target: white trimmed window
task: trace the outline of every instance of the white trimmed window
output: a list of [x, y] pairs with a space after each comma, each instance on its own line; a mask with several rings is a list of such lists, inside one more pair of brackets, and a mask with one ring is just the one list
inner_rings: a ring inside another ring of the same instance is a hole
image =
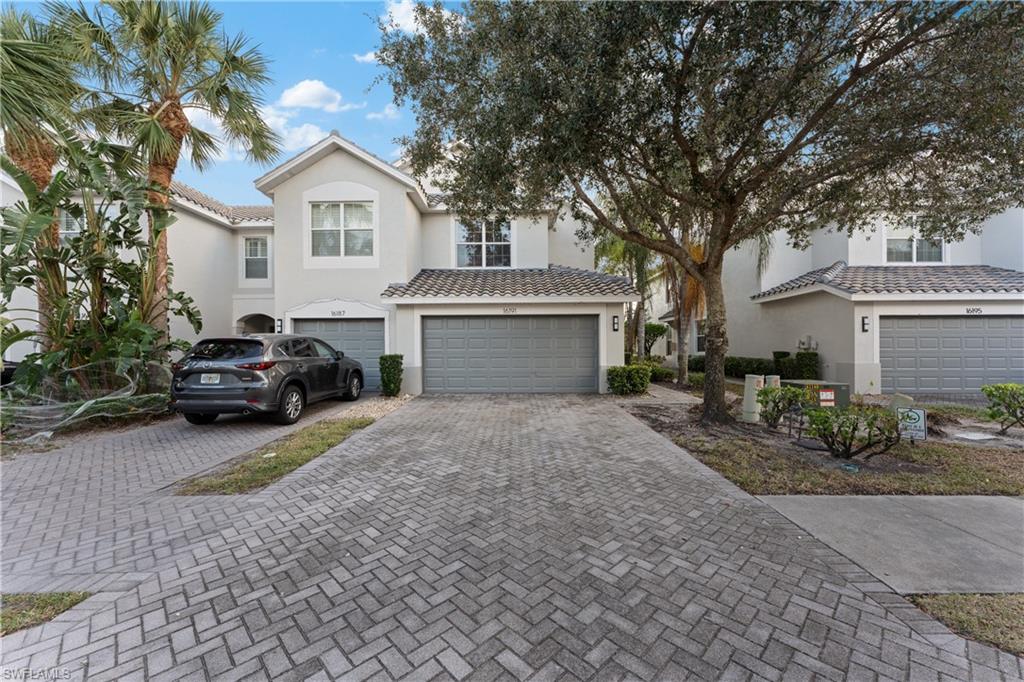
[[696, 321], [696, 352], [701, 353], [705, 352], [706, 342], [706, 319]]
[[886, 234], [885, 253], [886, 263], [895, 264], [940, 264], [944, 262], [944, 244], [942, 239], [925, 239], [918, 237], [914, 226], [894, 229], [889, 229]]
[[267, 237], [246, 237], [244, 243], [244, 273], [245, 279], [267, 279], [269, 275], [269, 254]]
[[80, 220], [76, 218], [62, 208], [59, 212], [59, 238], [61, 244], [66, 244], [72, 239], [80, 235], [82, 228], [82, 224]]
[[456, 249], [457, 267], [462, 268], [506, 268], [511, 267], [511, 224], [507, 221], [484, 221], [472, 223], [460, 221], [456, 228]]
[[311, 256], [316, 257], [369, 257], [374, 255], [373, 231], [374, 219], [372, 202], [319, 202], [311, 204]]

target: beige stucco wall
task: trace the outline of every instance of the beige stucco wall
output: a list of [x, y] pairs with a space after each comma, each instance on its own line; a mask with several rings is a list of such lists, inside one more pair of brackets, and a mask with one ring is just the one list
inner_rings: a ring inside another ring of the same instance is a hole
[[429, 269], [450, 268], [454, 266], [451, 243], [452, 228], [452, 217], [448, 214], [426, 214], [421, 217], [421, 255], [422, 268]]
[[204, 336], [231, 334], [234, 330], [232, 312], [232, 294], [237, 288], [239, 250], [237, 235], [232, 229], [218, 225], [206, 218], [184, 209], [176, 209], [177, 220], [168, 228], [168, 253], [173, 269], [172, 288], [184, 292], [193, 298], [202, 315], [203, 324], [200, 333], [195, 334], [185, 318], [170, 316], [170, 336], [193, 342]]

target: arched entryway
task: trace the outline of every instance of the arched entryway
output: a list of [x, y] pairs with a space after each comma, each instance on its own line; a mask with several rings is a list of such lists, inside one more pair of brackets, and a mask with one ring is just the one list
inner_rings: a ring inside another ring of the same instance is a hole
[[245, 316], [239, 319], [236, 323], [236, 329], [238, 333], [247, 334], [273, 333], [275, 323], [273, 318], [265, 314], [258, 313]]

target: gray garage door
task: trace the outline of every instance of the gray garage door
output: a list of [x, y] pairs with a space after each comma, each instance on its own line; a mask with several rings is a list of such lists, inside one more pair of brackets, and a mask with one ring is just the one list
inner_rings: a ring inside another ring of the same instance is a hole
[[339, 350], [362, 363], [365, 371], [365, 388], [369, 390], [380, 390], [379, 358], [384, 352], [384, 319], [310, 319], [293, 321], [295, 333], [307, 334], [320, 338]]
[[423, 353], [424, 389], [429, 392], [484, 393], [490, 392], [539, 393], [596, 392], [598, 388], [598, 333], [596, 316], [512, 316], [504, 317], [423, 317]]
[[959, 316], [955, 317], [880, 317], [880, 353], [882, 390], [888, 392], [896, 391], [909, 394], [933, 393], [940, 394], [977, 393], [981, 385], [1004, 382], [1024, 382], [1024, 316]]

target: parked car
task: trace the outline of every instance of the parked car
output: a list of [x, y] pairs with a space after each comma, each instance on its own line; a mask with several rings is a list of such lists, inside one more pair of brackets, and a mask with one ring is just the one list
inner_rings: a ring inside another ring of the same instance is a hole
[[344, 355], [322, 340], [310, 336], [279, 334], [260, 334], [200, 340], [180, 361], [174, 363], [170, 406], [193, 424], [210, 424], [222, 413], [267, 414], [283, 425], [297, 422], [306, 405], [325, 399], [339, 397], [356, 401], [364, 384], [364, 371], [361, 363]]

